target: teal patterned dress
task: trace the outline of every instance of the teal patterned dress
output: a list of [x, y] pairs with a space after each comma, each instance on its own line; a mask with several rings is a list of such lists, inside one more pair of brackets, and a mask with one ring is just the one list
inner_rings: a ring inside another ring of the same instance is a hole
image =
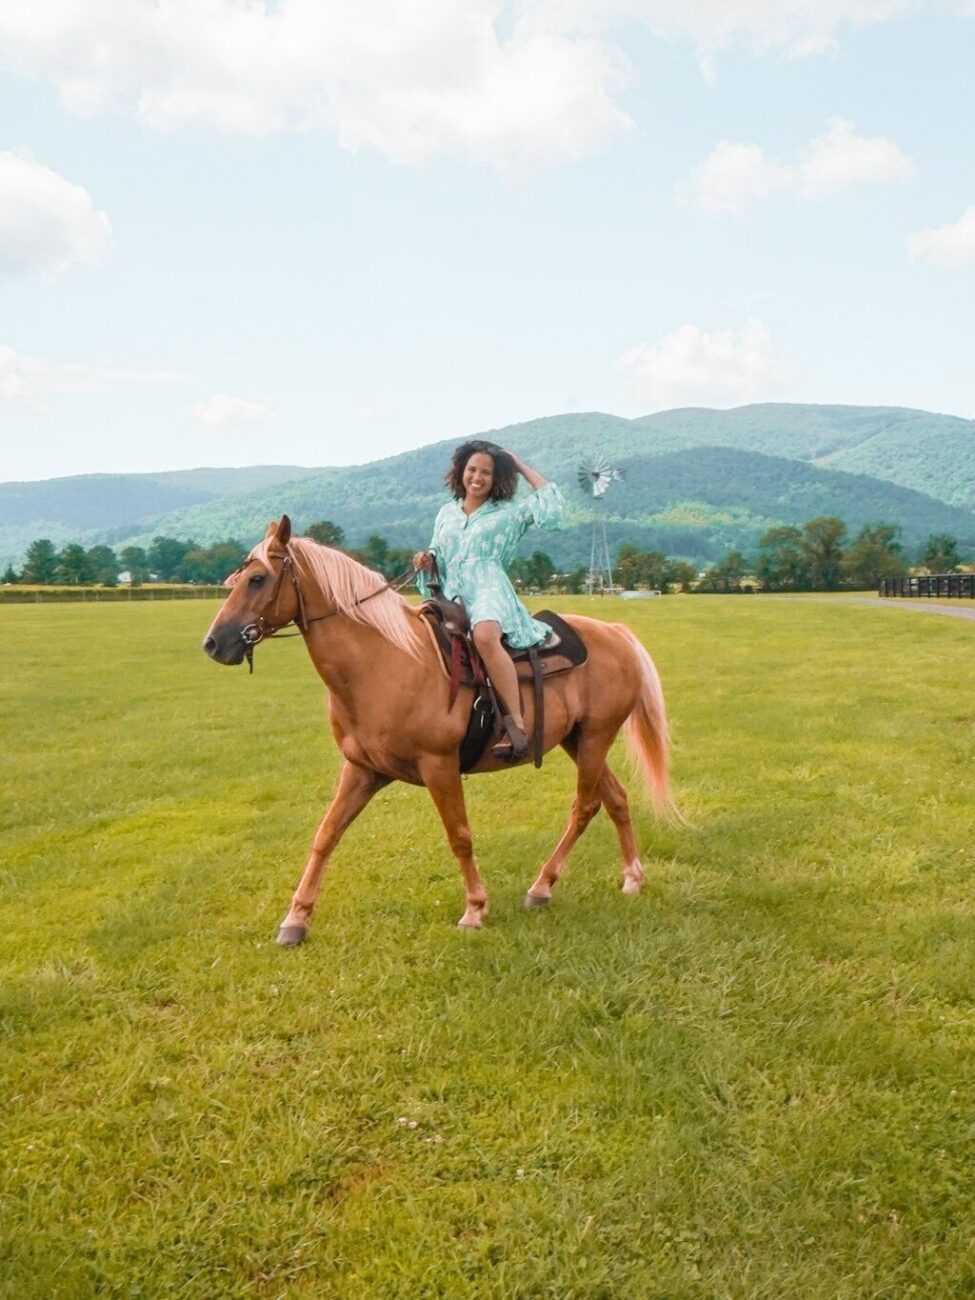
[[[519, 599], [504, 569], [513, 558], [520, 538], [532, 524], [549, 529], [559, 529], [564, 523], [565, 503], [559, 488], [550, 481], [528, 495], [507, 501], [488, 501], [468, 516], [457, 499], [445, 505], [438, 514], [429, 548], [436, 556], [443, 592], [448, 599], [462, 597], [472, 625], [487, 620], [498, 622], [509, 645], [520, 649], [544, 641], [551, 629], [532, 618]], [[420, 572], [416, 582], [422, 594], [429, 595], [429, 578]]]

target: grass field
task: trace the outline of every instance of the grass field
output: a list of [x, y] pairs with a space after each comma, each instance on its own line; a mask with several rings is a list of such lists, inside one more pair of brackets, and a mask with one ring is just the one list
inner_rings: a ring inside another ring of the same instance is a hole
[[493, 910], [483, 933], [460, 933], [461, 882], [425, 793], [396, 785], [378, 797], [336, 852], [308, 944], [284, 951], [272, 942], [337, 770], [321, 692], [299, 640], [259, 648], [254, 678], [208, 663], [197, 647], [212, 612], [204, 603], [18, 607], [2, 610], [3, 813], [0, 834], [2, 928], [0, 1295], [12, 1297], [486, 1297], [884, 1300], [975, 1295], [975, 907], [975, 624], [835, 601], [676, 597], [643, 604], [575, 603], [632, 624], [658, 660], [672, 712], [677, 793], [693, 827], [668, 830], [639, 813], [649, 883], [638, 900], [619, 895], [615, 835], [602, 815], [583, 838], [547, 913], [522, 912], [521, 897], [562, 826], [573, 788], [569, 762], [467, 781], [469, 808]]

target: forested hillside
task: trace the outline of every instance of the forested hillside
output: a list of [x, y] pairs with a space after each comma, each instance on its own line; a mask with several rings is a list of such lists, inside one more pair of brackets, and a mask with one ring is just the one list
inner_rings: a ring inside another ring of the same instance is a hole
[[[880, 519], [900, 524], [906, 544], [916, 545], [932, 532], [951, 532], [968, 545], [975, 543], [975, 514], [940, 502], [918, 492], [863, 475], [829, 470], [761, 454], [722, 447], [703, 447], [632, 460], [626, 481], [614, 501], [618, 513], [653, 526], [662, 517], [690, 513], [689, 503], [700, 502], [712, 511], [732, 510], [740, 518], [750, 517], [756, 527], [769, 522], [798, 523], [817, 515], [832, 514], [843, 518], [852, 529]], [[675, 512], [673, 501], [684, 503]]]
[[[765, 404], [724, 411], [686, 408], [631, 420], [594, 412], [551, 416], [484, 434], [515, 449], [565, 488], [571, 504], [570, 530], [552, 543], [552, 556], [567, 564], [585, 546], [588, 507], [574, 480], [581, 457], [597, 451], [628, 470], [627, 482], [614, 489], [609, 505], [613, 537], [706, 561], [731, 546], [748, 547], [770, 524], [802, 521], [818, 513], [837, 513], [852, 527], [882, 519], [899, 525], [909, 545], [934, 532], [951, 532], [967, 545], [975, 534], [975, 422], [900, 408]], [[442, 475], [456, 438], [362, 466], [310, 470], [292, 466], [253, 467], [240, 470], [197, 470], [154, 475], [95, 475], [28, 484], [0, 484], [0, 562], [19, 561], [32, 539], [145, 545], [156, 535], [191, 538], [205, 545], [231, 536], [250, 543], [261, 534], [268, 519], [286, 510], [300, 526], [325, 518], [338, 523], [353, 546], [378, 531], [399, 547], [423, 544], [443, 494]]]
[[0, 482], [0, 561], [6, 563], [18, 559], [30, 542], [41, 536], [55, 543], [94, 539], [114, 543], [150, 525], [153, 521], [189, 506], [201, 505], [255, 489], [260, 490], [309, 472], [308, 468], [293, 466], [257, 466], [241, 468], [204, 468], [148, 474], [101, 474], [81, 475], [31, 482]]
[[918, 413], [906, 413], [909, 417], [894, 422], [865, 441], [832, 455], [820, 462], [825, 466], [873, 476], [922, 491], [957, 506], [975, 510], [975, 422], [945, 416], [937, 417], [936, 437], [932, 438], [931, 417]]

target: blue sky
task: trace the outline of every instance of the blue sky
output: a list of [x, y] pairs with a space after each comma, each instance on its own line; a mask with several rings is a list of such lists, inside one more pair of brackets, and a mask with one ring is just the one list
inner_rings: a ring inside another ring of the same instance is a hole
[[282, 0], [270, 5], [212, 0], [4, 0], [0, 35], [0, 480], [254, 463], [355, 464], [431, 441], [570, 410], [599, 410], [630, 416], [682, 405], [732, 406], [766, 400], [908, 405], [975, 418], [975, 77], [975, 3], [891, 0], [524, 0], [520, 5], [473, 0]]

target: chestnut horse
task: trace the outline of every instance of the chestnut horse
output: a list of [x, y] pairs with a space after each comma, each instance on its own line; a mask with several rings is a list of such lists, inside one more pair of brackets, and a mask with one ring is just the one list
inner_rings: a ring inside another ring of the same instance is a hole
[[[292, 621], [300, 628], [313, 664], [328, 689], [332, 731], [344, 759], [336, 791], [313, 840], [307, 864], [277, 938], [287, 947], [304, 941], [326, 865], [342, 835], [377, 791], [396, 779], [429, 789], [465, 881], [466, 907], [458, 925], [478, 929], [487, 913], [487, 894], [473, 854], [458, 757], [471, 709], [472, 691], [465, 687], [448, 710], [449, 684], [418, 611], [386, 584], [381, 576], [342, 553], [293, 535], [286, 514], [250, 553], [203, 641], [203, 650], [220, 664], [240, 664], [258, 642]], [[526, 907], [546, 905], [574, 844], [602, 804], [616, 826], [622, 855], [622, 891], [637, 895], [644, 878], [624, 788], [606, 763], [609, 750], [622, 725], [658, 813], [672, 809], [667, 773], [668, 731], [660, 679], [649, 655], [628, 627], [574, 615], [568, 619], [588, 647], [588, 662], [545, 683], [544, 749], [561, 745], [577, 765], [577, 790], [565, 832], [527, 892]], [[510, 765], [494, 757], [489, 747], [472, 771], [489, 773]], [[534, 730], [531, 689], [524, 691], [528, 735]]]

